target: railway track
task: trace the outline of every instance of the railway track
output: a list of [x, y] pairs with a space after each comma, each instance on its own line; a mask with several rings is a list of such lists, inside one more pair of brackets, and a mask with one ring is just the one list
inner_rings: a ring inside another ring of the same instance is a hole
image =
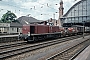
[[[19, 54], [22, 54], [22, 53], [28, 52], [28, 51], [31, 51], [49, 46], [54, 45], [54, 44], [58, 44], [59, 43], [67, 41], [72, 40], [76, 38], [80, 38], [80, 37], [83, 37], [79, 35], [79, 36], [76, 37], [76, 36], [72, 36], [72, 37], [66, 37], [66, 38], [56, 39], [56, 40], [52, 40], [53, 41], [43, 42], [43, 43], [39, 43], [39, 44], [33, 44], [33, 45], [24, 45], [24, 46], [20, 45], [19, 46], [18, 45], [13, 47], [13, 45], [9, 47], [9, 49], [7, 48], [7, 50], [4, 48], [3, 49], [0, 49], [2, 51], [0, 51], [0, 59], [4, 59], [9, 57], [11, 57]], [[18, 47], [17, 47], [18, 46]], [[13, 47], [13, 48], [12, 47]]]
[[76, 45], [64, 50], [65, 51], [61, 51], [60, 53], [54, 55], [49, 58], [45, 59], [48, 60], [73, 60], [77, 57], [75, 56], [79, 56], [77, 55], [80, 54], [86, 47], [90, 45], [90, 39], [87, 40], [82, 42]]
[[21, 46], [22, 45], [26, 45], [28, 43], [24, 42], [18, 42], [20, 43], [15, 43], [3, 45], [0, 46], [0, 49], [4, 49], [14, 47]]
[[[4, 49], [14, 47], [25, 45], [28, 43], [24, 42], [20, 41], [22, 42], [17, 43], [13, 43], [7, 44], [9, 43], [5, 44], [7, 43], [0, 45], [0, 49]], [[79, 34], [78, 37], [80, 36]], [[48, 41], [48, 40], [47, 39], [47, 41]]]
[[[27, 45], [27, 42], [20, 42], [16, 43], [6, 44], [0, 45], [0, 50], [3, 49], [14, 47], [25, 45]], [[78, 35], [77, 38], [81, 36], [79, 35]], [[35, 44], [34, 42], [33, 44]], [[73, 35], [73, 37], [74, 37], [74, 36]], [[69, 37], [68, 36], [68, 38], [69, 38]], [[47, 39], [47, 41], [48, 41], [48, 40]], [[38, 43], [38, 42], [37, 41], [37, 43]]]

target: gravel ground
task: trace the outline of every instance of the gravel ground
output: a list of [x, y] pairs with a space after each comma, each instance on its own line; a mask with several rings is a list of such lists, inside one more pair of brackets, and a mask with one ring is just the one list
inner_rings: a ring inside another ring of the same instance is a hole
[[55, 48], [60, 46], [64, 44], [68, 44], [70, 42], [69, 41], [65, 42], [58, 44], [47, 47], [33, 51], [22, 54], [15, 56], [14, 56], [10, 58], [4, 60], [22, 60], [30, 56], [31, 56], [42, 53], [42, 52], [46, 52], [47, 51]]

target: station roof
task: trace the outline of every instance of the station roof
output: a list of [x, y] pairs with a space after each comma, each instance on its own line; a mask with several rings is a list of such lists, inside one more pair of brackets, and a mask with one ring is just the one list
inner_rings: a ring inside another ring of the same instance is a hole
[[22, 16], [17, 19], [21, 24], [28, 24], [36, 22], [41, 22], [41, 20], [38, 20], [32, 17]]
[[19, 23], [10, 23], [10, 27], [22, 27], [23, 25]]
[[66, 13], [66, 14], [63, 15], [63, 17], [66, 17], [69, 12], [74, 8], [76, 8], [74, 7], [83, 1], [79, 1], [71, 7]]

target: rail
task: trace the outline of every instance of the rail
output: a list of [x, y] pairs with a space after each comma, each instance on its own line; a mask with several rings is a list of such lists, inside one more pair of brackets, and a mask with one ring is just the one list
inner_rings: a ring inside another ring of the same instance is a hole
[[[84, 41], [80, 43], [71, 47], [64, 50], [48, 58], [45, 60], [54, 60], [55, 56], [56, 57], [69, 50], [76, 46], [77, 46], [85, 42], [86, 41]], [[79, 51], [68, 60], [71, 60], [75, 59], [75, 57], [83, 51], [89, 44], [88, 44], [85, 46]], [[88, 41], [90, 39], [85, 40]], [[67, 56], [67, 58], [68, 58], [68, 57]]]
[[79, 51], [73, 56], [68, 60], [74, 60], [82, 51], [86, 49], [89, 45], [86, 46]]

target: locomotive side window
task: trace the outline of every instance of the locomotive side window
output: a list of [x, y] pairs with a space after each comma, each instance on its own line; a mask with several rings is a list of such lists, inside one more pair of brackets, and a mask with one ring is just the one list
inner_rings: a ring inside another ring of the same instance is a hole
[[31, 34], [35, 33], [35, 26], [30, 26], [30, 32]]

